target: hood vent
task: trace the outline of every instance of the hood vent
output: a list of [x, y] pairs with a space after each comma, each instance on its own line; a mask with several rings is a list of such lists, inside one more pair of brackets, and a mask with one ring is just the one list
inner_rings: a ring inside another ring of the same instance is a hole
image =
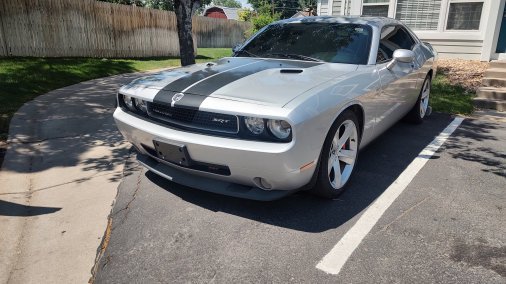
[[281, 68], [280, 73], [284, 73], [295, 74], [301, 73], [304, 71], [301, 69], [282, 69]]

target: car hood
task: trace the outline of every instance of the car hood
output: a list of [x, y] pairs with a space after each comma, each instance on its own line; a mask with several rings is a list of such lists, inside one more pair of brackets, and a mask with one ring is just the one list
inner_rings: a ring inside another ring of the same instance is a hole
[[182, 106], [198, 108], [205, 99], [211, 97], [247, 102], [265, 105], [282, 106], [301, 94], [325, 82], [342, 76], [357, 69], [358, 65], [327, 63], [307, 61], [263, 58], [240, 57], [229, 57], [211, 63], [195, 65], [161, 72], [138, 79], [123, 87], [121, 91], [128, 93], [129, 89], [141, 90], [148, 88], [153, 95], [152, 100], [155, 102], [176, 104]]

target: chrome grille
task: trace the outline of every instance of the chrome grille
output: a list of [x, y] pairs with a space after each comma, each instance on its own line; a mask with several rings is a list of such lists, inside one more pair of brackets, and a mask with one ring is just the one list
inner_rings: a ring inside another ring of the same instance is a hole
[[197, 128], [195, 129], [214, 131], [234, 134], [239, 132], [238, 117], [234, 115], [223, 114], [196, 110], [180, 107], [172, 107], [168, 105], [156, 103], [148, 103], [148, 114], [149, 116], [176, 126], [182, 126], [188, 128]]

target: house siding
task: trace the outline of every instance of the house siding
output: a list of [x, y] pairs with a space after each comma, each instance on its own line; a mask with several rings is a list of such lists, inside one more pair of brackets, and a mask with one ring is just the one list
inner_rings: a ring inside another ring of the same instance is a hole
[[438, 53], [439, 58], [462, 58], [476, 60], [480, 60], [483, 44], [483, 40], [447, 40], [424, 38], [421, 37], [420, 39], [431, 44]]

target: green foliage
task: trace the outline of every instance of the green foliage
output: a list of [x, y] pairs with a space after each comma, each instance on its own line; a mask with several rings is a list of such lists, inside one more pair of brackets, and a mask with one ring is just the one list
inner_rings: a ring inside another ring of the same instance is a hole
[[234, 8], [241, 8], [242, 6], [240, 2], [235, 0], [213, 0], [212, 3], [217, 6], [227, 7]]
[[315, 0], [298, 0], [298, 5], [299, 3], [300, 10], [303, 10], [307, 8], [310, 9], [316, 10], [317, 6], [317, 1]]
[[144, 7], [149, 8], [163, 10], [170, 11], [174, 11], [174, 1], [172, 0], [145, 0], [144, 3]]
[[251, 21], [252, 17], [254, 16], [254, 12], [248, 9], [240, 9], [238, 12], [238, 19], [241, 21]]
[[452, 84], [445, 75], [438, 73], [432, 82], [432, 86], [430, 104], [432, 106], [434, 111], [456, 114], [471, 114], [474, 109], [472, 100], [475, 94], [466, 92], [465, 88], [462, 86]]
[[[174, 0], [97, 0], [99, 1], [119, 4], [130, 5], [134, 5], [139, 7], [143, 7], [162, 10], [170, 11], [174, 11]], [[194, 2], [199, 2], [199, 9], [196, 10], [202, 10], [202, 7], [211, 3], [211, 0], [200, 0]], [[224, 0], [227, 1], [236, 1], [234, 0]], [[240, 5], [239, 3], [239, 7], [241, 7]]]
[[134, 5], [138, 7], [144, 7], [144, 2], [146, 1], [138, 0], [97, 0], [99, 1], [111, 3], [126, 5]]
[[275, 14], [279, 14], [280, 19], [284, 19], [289, 18], [295, 14], [298, 11], [303, 10], [299, 4], [298, 0], [273, 0], [269, 1], [265, 0], [247, 0], [252, 6], [259, 14], [263, 14], [272, 13], [273, 9]]
[[144, 2], [146, 1], [138, 0], [97, 0], [99, 1], [113, 3], [127, 5], [134, 5], [140, 7], [144, 7]]
[[[52, 90], [96, 78], [124, 73], [171, 67], [180, 65], [180, 58], [173, 57], [165, 58], [123, 59], [77, 58], [0, 58], [0, 140], [5, 139], [11, 117], [24, 103], [31, 100], [40, 95]], [[231, 50], [227, 48], [199, 48], [196, 62], [204, 62], [231, 55]]]
[[262, 2], [257, 3], [256, 11], [244, 10], [239, 11], [239, 20], [250, 21], [252, 24], [252, 28], [245, 32], [245, 37], [248, 38], [265, 26], [271, 23], [280, 19], [282, 14], [276, 13], [272, 14], [272, 10], [270, 5], [268, 1], [262, 0]]
[[265, 14], [259, 14], [255, 17], [252, 18], [253, 29], [252, 32], [253, 33], [257, 32], [259, 30], [265, 26], [275, 21], [279, 20], [280, 16], [279, 14], [269, 15], [271, 14], [267, 14], [263, 13]]

